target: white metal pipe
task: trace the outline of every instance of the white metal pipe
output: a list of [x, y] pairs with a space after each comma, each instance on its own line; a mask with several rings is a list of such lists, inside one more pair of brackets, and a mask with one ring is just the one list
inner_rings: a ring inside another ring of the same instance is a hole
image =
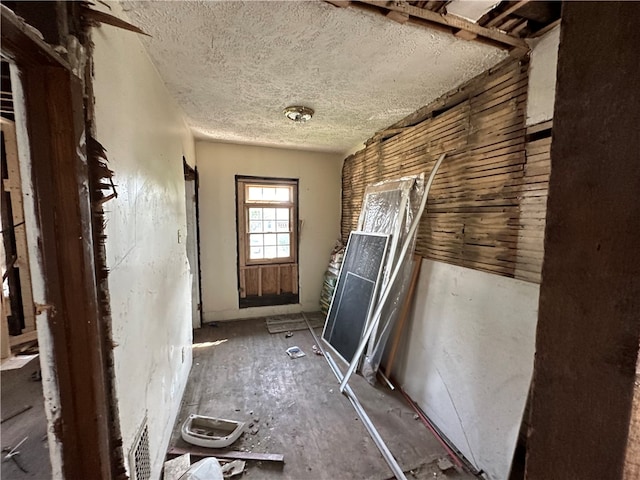
[[[407, 480], [401, 468], [381, 437], [370, 419], [364, 410], [357, 397], [348, 384], [342, 393], [346, 395], [376, 445], [396, 478], [399, 480]], [[341, 381], [341, 372], [328, 352], [325, 352], [325, 356], [337, 379]]]
[[[347, 386], [346, 390], [342, 393], [347, 396], [359, 417], [393, 473], [398, 480], [407, 480], [401, 468], [381, 437], [379, 433], [366, 413], [350, 386]], [[329, 353], [322, 346], [318, 338], [310, 324], [306, 316], [303, 311], [302, 315], [318, 347], [321, 350], [338, 381], [341, 381], [342, 375], [337, 365]]]

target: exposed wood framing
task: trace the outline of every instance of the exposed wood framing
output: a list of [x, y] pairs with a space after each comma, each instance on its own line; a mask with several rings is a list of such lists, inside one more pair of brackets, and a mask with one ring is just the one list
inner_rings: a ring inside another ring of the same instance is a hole
[[278, 295], [285, 293], [289, 293], [298, 294], [298, 289], [297, 276], [298, 264], [295, 263], [291, 264], [274, 264], [258, 265], [240, 266], [240, 284], [241, 286], [240, 297], [245, 298], [249, 296]]
[[517, 2], [497, 16], [484, 25], [487, 28], [498, 26], [502, 20], [505, 20], [508, 16], [516, 11], [529, 2], [529, 0], [522, 0]]
[[352, 1], [346, 0], [327, 0], [327, 3], [329, 3], [337, 7], [344, 8], [350, 6], [351, 2]]
[[374, 139], [367, 147], [346, 159], [343, 168], [343, 209], [342, 236], [346, 239], [350, 231], [356, 227], [366, 185], [382, 180], [428, 171], [440, 153], [447, 152], [447, 160], [443, 165], [429, 196], [429, 207], [422, 220], [415, 250], [424, 257], [539, 283], [542, 257], [546, 202], [550, 165], [549, 154], [550, 138], [540, 138], [527, 142], [527, 130], [524, 124], [527, 86], [527, 63], [511, 60], [499, 68], [481, 76], [432, 106], [435, 110], [421, 111], [410, 119], [425, 118], [421, 122], [405, 128], [393, 137], [383, 141]]
[[4, 182], [3, 189], [10, 193], [13, 227], [16, 243], [16, 261], [13, 268], [19, 268], [20, 289], [22, 300], [24, 325], [23, 333], [34, 331], [36, 327], [35, 310], [32, 291], [32, 284], [31, 279], [23, 204], [22, 187], [15, 128], [14, 122], [0, 117], [0, 124], [4, 137], [4, 148], [6, 156], [8, 177]]
[[385, 139], [402, 132], [407, 128], [415, 125], [427, 119], [432, 117], [439, 112], [450, 108], [470, 97], [482, 91], [485, 85], [486, 79], [492, 76], [498, 71], [502, 70], [505, 65], [513, 64], [514, 58], [508, 58], [492, 68], [475, 77], [459, 87], [443, 95], [429, 104], [421, 108], [377, 134], [366, 142], [367, 145]]
[[531, 34], [531, 38], [537, 38], [541, 36], [542, 36], [550, 31], [561, 23], [561, 19], [557, 19], [557, 20], [549, 24], [541, 29], [537, 31], [532, 35]]
[[474, 23], [457, 16], [444, 13], [439, 13], [402, 2], [381, 1], [371, 0], [360, 0], [351, 4], [355, 5], [360, 4], [369, 5], [404, 14], [414, 18], [428, 21], [440, 25], [446, 26], [451, 28], [455, 31], [463, 31], [468, 32], [467, 37], [472, 38], [471, 34], [493, 42], [497, 45], [509, 49], [516, 48], [520, 50], [529, 51], [529, 46], [525, 41], [517, 37], [509, 35], [496, 29], [487, 28]]
[[386, 17], [397, 22], [402, 24], [407, 22], [409, 20], [409, 16], [407, 13], [403, 13], [395, 11], [389, 11], [386, 15]]
[[[73, 74], [70, 65], [34, 33], [32, 29], [3, 4], [1, 14], [2, 51], [19, 69], [24, 95], [32, 174], [40, 232], [46, 298], [48, 306], [48, 327], [51, 334], [57, 386], [59, 390], [60, 406], [59, 416], [52, 427], [52, 433], [62, 445], [62, 470], [64, 478], [123, 479], [120, 438], [116, 435], [117, 411], [110, 386], [109, 353], [107, 349], [104, 323], [99, 311], [94, 258], [94, 237], [92, 227], [92, 210], [87, 185], [92, 186], [88, 171], [85, 143], [84, 86], [81, 80]], [[73, 9], [71, 3], [59, 3]]]
[[16, 336], [11, 336], [9, 339], [9, 344], [11, 348], [12, 348], [28, 343], [33, 342], [37, 340], [37, 331], [33, 330]]

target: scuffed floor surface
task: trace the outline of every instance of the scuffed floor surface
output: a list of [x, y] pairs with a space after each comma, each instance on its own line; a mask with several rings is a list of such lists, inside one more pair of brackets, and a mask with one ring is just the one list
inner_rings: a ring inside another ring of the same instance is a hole
[[[249, 422], [249, 429], [229, 449], [265, 453], [284, 453], [285, 463], [249, 462], [242, 478], [266, 480], [275, 479], [361, 479], [382, 480], [393, 477], [390, 470], [346, 397], [340, 394], [337, 381], [324, 358], [313, 353], [314, 340], [308, 330], [295, 331], [289, 339], [284, 333], [268, 334], [264, 319], [222, 323], [197, 330], [194, 335], [193, 366], [178, 419], [171, 440], [171, 446], [188, 447], [180, 437], [179, 430], [184, 419], [191, 413]], [[361, 376], [354, 376], [350, 383], [373, 422], [409, 479], [441, 478], [470, 479], [475, 477], [450, 470], [444, 473], [437, 468], [436, 460], [447, 455], [440, 444], [415, 416], [400, 395], [382, 387], [372, 388]], [[299, 346], [307, 356], [291, 359], [284, 351], [291, 346]]]
[[2, 423], [1, 432], [2, 458], [4, 459], [8, 452], [26, 438], [17, 450], [21, 453], [15, 458], [24, 471], [19, 468], [17, 463], [9, 459], [1, 461], [1, 473], [0, 477], [4, 480], [18, 480], [27, 479], [46, 480], [52, 478], [47, 439], [47, 422], [45, 417], [42, 385], [39, 379], [39, 358], [35, 358], [20, 369], [1, 371], [1, 410], [2, 418], [6, 419], [26, 407], [30, 407], [27, 411], [7, 420]]

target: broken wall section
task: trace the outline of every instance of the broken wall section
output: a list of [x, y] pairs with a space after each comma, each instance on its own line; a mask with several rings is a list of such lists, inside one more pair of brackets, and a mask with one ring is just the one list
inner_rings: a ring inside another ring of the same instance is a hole
[[[542, 258], [542, 239], [548, 183], [548, 159], [534, 169], [527, 164], [526, 131], [525, 121], [528, 80], [527, 59], [506, 62], [438, 100], [424, 120], [412, 126], [389, 130], [390, 138], [375, 137], [366, 148], [346, 159], [343, 170], [343, 198], [342, 236], [343, 240], [356, 225], [365, 186], [373, 182], [430, 170], [439, 155], [446, 152], [447, 156], [434, 182], [421, 223], [415, 251], [426, 258], [533, 282], [539, 282]], [[521, 206], [524, 199], [532, 199], [529, 210], [523, 216]]]
[[[96, 137], [106, 149], [118, 196], [105, 204], [107, 266], [110, 271], [109, 278], [115, 370], [115, 381], [124, 452], [127, 457], [136, 435], [147, 419], [152, 478], [159, 478], [165, 452], [191, 365], [191, 287], [185, 240], [186, 234], [185, 195], [182, 156], [193, 166], [195, 160], [193, 139], [184, 121], [182, 113], [170, 96], [136, 34], [105, 25], [93, 31], [94, 51], [94, 84]], [[111, 4], [115, 15], [122, 16], [120, 5]]]

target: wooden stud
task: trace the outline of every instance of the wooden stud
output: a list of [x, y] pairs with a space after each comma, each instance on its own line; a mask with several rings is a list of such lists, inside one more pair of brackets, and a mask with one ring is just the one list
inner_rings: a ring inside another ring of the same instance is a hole
[[484, 25], [487, 29], [495, 26], [499, 24], [502, 20], [506, 18], [529, 2], [529, 0], [522, 0], [517, 2], [510, 7], [505, 10], [497, 16], [488, 22]]
[[493, 29], [486, 28], [457, 16], [444, 13], [438, 13], [428, 10], [416, 7], [407, 3], [391, 2], [384, 2], [373, 0], [361, 0], [356, 3], [378, 6], [388, 10], [407, 14], [413, 17], [450, 27], [459, 30], [466, 30], [479, 36], [493, 41], [505, 48], [517, 47], [529, 50], [528, 45], [523, 40], [503, 33]]
[[557, 19], [557, 20], [551, 23], [537, 31], [530, 36], [530, 38], [537, 38], [547, 33], [553, 29], [557, 26], [560, 25], [561, 19]]
[[478, 35], [475, 33], [467, 31], [469, 30], [464, 30], [460, 29], [455, 32], [454, 35], [458, 38], [469, 41], [477, 39]]
[[349, 6], [350, 6], [351, 2], [352, 1], [344, 0], [325, 0], [326, 2], [340, 8], [345, 8]]
[[413, 296], [421, 268], [422, 260], [422, 256], [414, 254], [413, 261], [413, 265], [410, 283], [397, 321], [397, 326], [391, 348], [385, 368], [385, 376], [390, 379], [391, 377], [392, 370], [400, 340], [413, 298]]
[[409, 19], [409, 14], [395, 11], [389, 11], [386, 15], [386, 17], [401, 24], [402, 24], [406, 23]]
[[7, 164], [7, 178], [4, 183], [4, 190], [10, 193], [12, 213], [16, 246], [16, 255], [17, 259], [14, 268], [19, 268], [20, 288], [25, 326], [24, 333], [36, 330], [35, 311], [33, 297], [31, 275], [29, 264], [29, 259], [23, 203], [22, 187], [15, 126], [13, 121], [0, 117], [0, 126], [4, 136], [4, 147]]
[[[416, 115], [383, 131], [392, 132], [394, 136], [385, 139], [379, 131], [365, 149], [348, 157], [343, 166], [343, 221], [341, 230], [345, 236], [355, 227], [366, 184], [371, 182], [419, 173], [430, 168], [439, 152], [448, 151], [448, 159], [432, 188], [429, 200], [430, 207], [422, 219], [415, 252], [430, 258], [530, 281], [539, 281], [543, 247], [542, 243], [545, 218], [546, 196], [550, 171], [548, 138], [526, 143], [525, 112], [527, 72], [518, 62], [511, 60], [499, 68], [472, 81], [451, 108], [434, 116], [428, 112], [420, 113], [422, 120], [414, 124]], [[443, 96], [440, 105], [447, 105], [455, 95]]]

